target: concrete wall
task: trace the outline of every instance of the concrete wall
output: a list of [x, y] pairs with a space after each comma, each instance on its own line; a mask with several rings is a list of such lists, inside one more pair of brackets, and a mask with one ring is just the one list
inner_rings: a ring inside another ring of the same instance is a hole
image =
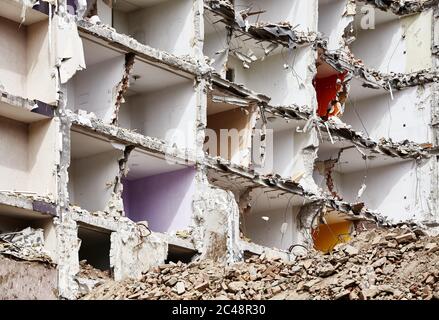
[[[204, 55], [210, 58], [215, 60], [212, 66], [221, 76], [225, 76], [225, 67], [227, 62], [228, 56], [228, 50], [227, 35], [228, 33], [223, 24], [219, 23], [213, 24], [210, 23], [216, 21], [205, 20], [204, 22], [206, 27], [205, 30], [203, 51]], [[215, 54], [223, 50], [225, 51], [219, 54]]]
[[11, 119], [0, 117], [0, 153], [3, 155], [0, 158], [0, 190], [5, 190], [27, 192], [35, 193], [42, 196], [46, 196], [50, 195], [56, 198], [56, 178], [55, 174], [58, 155], [57, 154], [57, 142], [58, 122], [55, 120], [44, 120], [30, 124], [19, 122]]
[[318, 15], [318, 31], [328, 38], [328, 50], [334, 50], [342, 48], [343, 41], [342, 37], [345, 29], [348, 25], [353, 19], [352, 17], [347, 17], [343, 15], [346, 9], [347, 1], [345, 0], [325, 1], [319, 0]]
[[57, 196], [56, 179], [55, 173], [57, 164], [59, 163], [59, 145], [59, 120], [57, 119], [50, 120], [45, 120], [32, 123], [29, 126], [28, 136], [29, 148], [28, 154], [29, 186], [30, 190], [34, 190], [42, 194], [52, 194], [56, 200]]
[[191, 148], [195, 148], [196, 95], [191, 80], [186, 83], [180, 84], [160, 90], [132, 96], [126, 98], [127, 103], [122, 106], [120, 110], [120, 126], [135, 130], [141, 134], [166, 140], [171, 144], [175, 143], [181, 148], [186, 147]]
[[272, 173], [276, 173], [286, 178], [292, 178], [302, 175], [310, 169], [307, 167], [306, 160], [302, 151], [306, 147], [313, 144], [313, 135], [309, 133], [301, 133], [297, 132], [293, 129], [285, 129], [283, 130], [276, 130], [271, 133], [268, 132], [267, 135], [272, 134], [274, 138], [268, 137], [267, 142], [273, 141], [273, 144], [267, 143], [265, 164], [261, 171], [266, 174]]
[[191, 54], [192, 50], [191, 41], [194, 36], [194, 26], [193, 21], [194, 17], [192, 8], [193, 2], [189, 0], [168, 0], [152, 6], [130, 12], [126, 15], [122, 14], [117, 14], [113, 16], [113, 26], [118, 30], [120, 29], [132, 36], [137, 40], [142, 43], [152, 47], [164, 50], [177, 55]]
[[[267, 211], [259, 211], [255, 209], [243, 218], [242, 227], [245, 231], [245, 236], [251, 239], [252, 242], [261, 245], [269, 247], [287, 250], [292, 244], [297, 242], [297, 228], [295, 218], [300, 209], [299, 207], [289, 207], [288, 209], [284, 208], [279, 208]], [[284, 223], [288, 224], [285, 234], [281, 234], [281, 228]], [[269, 217], [268, 221], [261, 218], [263, 217]], [[262, 199], [259, 201], [266, 201], [266, 199]]]
[[81, 207], [90, 211], [101, 211], [105, 209], [111, 197], [114, 186], [115, 179], [119, 172], [119, 167], [118, 160], [122, 157], [123, 153], [119, 150], [115, 150], [101, 153], [87, 157], [76, 159], [72, 159], [69, 171], [69, 191], [70, 203]]
[[[209, 154], [213, 156], [220, 156], [225, 159], [230, 160], [234, 163], [248, 166], [250, 162], [249, 148], [251, 147], [252, 124], [251, 120], [252, 116], [251, 112], [246, 114], [240, 107], [235, 109], [210, 115], [207, 118], [207, 128], [212, 130], [216, 133], [217, 141], [216, 150], [209, 149]], [[205, 147], [212, 145], [208, 140]], [[221, 129], [227, 130], [229, 131], [221, 133]]]
[[[426, 164], [417, 165], [414, 161], [409, 161], [403, 163], [369, 169], [365, 183], [367, 187], [359, 201], [364, 201], [369, 209], [376, 210], [391, 219], [398, 221], [414, 218], [421, 220], [427, 215], [430, 210], [429, 198], [431, 187], [431, 177], [430, 166]], [[358, 201], [357, 194], [364, 180], [365, 171], [360, 171], [352, 173], [343, 174], [341, 178], [341, 189], [344, 200], [354, 202]]]
[[394, 72], [408, 73], [432, 67], [431, 46], [431, 24], [432, 14], [431, 10], [416, 15], [393, 20], [376, 25], [375, 29], [361, 30], [356, 31], [356, 40], [351, 44], [351, 48], [356, 57], [362, 59], [366, 65], [385, 73]]
[[35, 99], [51, 104], [56, 103], [56, 78], [52, 76], [54, 64], [49, 55], [48, 36], [48, 21], [43, 21], [27, 26], [20, 26], [20, 24], [0, 17], [0, 38], [4, 44], [0, 49], [0, 88], [10, 94], [26, 98]]
[[346, 123], [352, 126], [354, 130], [361, 131], [369, 134], [371, 138], [377, 141], [381, 138], [390, 138], [395, 141], [402, 141], [406, 139], [419, 143], [433, 142], [432, 130], [429, 125], [431, 118], [431, 109], [430, 104], [431, 90], [430, 86], [424, 87], [414, 87], [399, 91], [393, 91], [393, 101], [390, 94], [391, 93], [358, 100], [352, 95], [348, 100], [342, 120]]
[[113, 10], [112, 22], [112, 26], [116, 29], [118, 33], [129, 35], [133, 35], [130, 33], [129, 24], [129, 14], [126, 12], [119, 11], [117, 10]]
[[0, 158], [0, 170], [2, 179], [0, 179], [0, 190], [6, 190], [29, 191], [28, 186], [28, 143], [28, 125], [11, 119], [0, 117], [0, 152], [2, 155]]
[[228, 65], [235, 69], [235, 82], [244, 85], [248, 88], [259, 93], [265, 94], [271, 98], [270, 104], [275, 105], [290, 105], [292, 104], [309, 106], [313, 104], [314, 94], [315, 91], [312, 85], [312, 74], [308, 67], [314, 63], [314, 52], [311, 47], [306, 46], [293, 50], [283, 50], [281, 54], [272, 55], [266, 58], [262, 61], [259, 60], [251, 64], [249, 69], [244, 69], [241, 62], [235, 58], [229, 59]]
[[[339, 162], [341, 166], [336, 166], [331, 174], [334, 185], [334, 190], [343, 200], [351, 203], [364, 202], [369, 210], [375, 210], [396, 223], [408, 219], [414, 219], [420, 221], [428, 218], [432, 213], [431, 209], [434, 204], [434, 199], [430, 199], [432, 188], [432, 168], [434, 159], [418, 163], [414, 160], [408, 160], [391, 164], [372, 167], [373, 162], [368, 160], [368, 169], [365, 164], [363, 169], [350, 172], [338, 172], [347, 161], [342, 155]], [[324, 191], [328, 192], [325, 178], [315, 170], [314, 177], [316, 182]], [[359, 199], [357, 194], [361, 188], [363, 183], [367, 186]], [[364, 161], [359, 154], [355, 161]]]
[[54, 105], [57, 100], [57, 79], [55, 75], [56, 69], [53, 55], [50, 54], [49, 45], [49, 22], [46, 20], [31, 25], [27, 27], [27, 57], [26, 62], [27, 74], [26, 89], [27, 97], [31, 99], [36, 99]]
[[272, 23], [288, 22], [293, 26], [299, 25], [296, 30], [305, 32], [312, 31], [316, 31], [317, 17], [317, 0], [274, 0], [270, 1], [258, 0], [234, 0], [236, 10], [240, 11], [250, 7], [252, 8], [251, 12], [266, 11], [258, 15], [254, 15], [249, 18], [250, 23], [261, 22], [274, 22]]
[[74, 77], [67, 85], [67, 107], [75, 111], [79, 109], [94, 113], [98, 117], [107, 123], [111, 122], [115, 107], [117, 91], [117, 86], [122, 79], [124, 72], [125, 57], [123, 55], [92, 65], [88, 65], [86, 70], [78, 72]]
[[189, 168], [167, 173], [159, 174], [135, 180], [125, 180], [123, 195], [125, 211], [127, 216], [134, 221], [148, 221], [151, 230], [158, 232], [169, 232], [187, 229], [191, 223], [192, 215], [192, 203], [195, 190], [195, 176], [196, 170], [193, 168]]
[[112, 11], [111, 7], [106, 4], [103, 0], [97, 0], [96, 2], [97, 8], [97, 12], [101, 22], [109, 26], [112, 26]]

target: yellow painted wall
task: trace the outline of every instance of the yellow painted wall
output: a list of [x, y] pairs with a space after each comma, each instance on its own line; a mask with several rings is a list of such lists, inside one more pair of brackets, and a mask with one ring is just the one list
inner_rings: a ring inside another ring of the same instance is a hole
[[314, 244], [315, 249], [325, 252], [329, 252], [336, 244], [340, 243], [348, 242], [350, 239], [350, 231], [352, 226], [352, 222], [347, 221], [331, 224], [322, 224], [315, 228], [312, 233]]

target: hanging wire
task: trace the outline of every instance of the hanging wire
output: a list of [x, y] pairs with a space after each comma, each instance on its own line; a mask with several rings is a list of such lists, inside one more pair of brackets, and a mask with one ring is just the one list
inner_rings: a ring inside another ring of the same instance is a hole
[[363, 121], [361, 117], [356, 108], [355, 104], [352, 99], [348, 97], [348, 100], [350, 104], [354, 110], [355, 113], [360, 122], [368, 137], [370, 137], [369, 133], [366, 127], [365, 126]]

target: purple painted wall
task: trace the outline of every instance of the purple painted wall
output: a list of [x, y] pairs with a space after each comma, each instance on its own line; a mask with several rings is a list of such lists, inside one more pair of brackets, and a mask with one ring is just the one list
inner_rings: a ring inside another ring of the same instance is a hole
[[192, 167], [176, 171], [152, 176], [135, 180], [124, 180], [124, 186], [123, 199], [125, 211], [127, 216], [134, 221], [147, 220], [152, 231], [161, 232], [182, 230], [188, 227], [191, 221], [192, 209], [192, 201], [195, 188], [195, 176], [196, 170]]

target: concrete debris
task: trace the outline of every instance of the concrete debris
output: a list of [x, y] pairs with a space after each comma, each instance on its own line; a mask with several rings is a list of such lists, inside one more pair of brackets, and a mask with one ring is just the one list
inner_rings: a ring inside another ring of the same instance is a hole
[[270, 106], [268, 105], [263, 107], [263, 110], [278, 117], [281, 117], [285, 119], [292, 120], [290, 119], [299, 120], [304, 120], [308, 121], [313, 118], [312, 117], [312, 111], [306, 106], [299, 106], [295, 105], [285, 106]]
[[1, 90], [0, 86], [0, 103], [4, 103], [17, 108], [21, 108], [22, 110], [26, 110], [32, 112], [48, 116], [54, 116], [54, 107], [40, 101], [34, 100], [26, 99], [22, 97], [13, 95], [7, 92]]
[[50, 263], [54, 262], [46, 250], [44, 240], [44, 229], [34, 229], [29, 227], [17, 232], [0, 233], [0, 253], [6, 255], [12, 256], [23, 260], [32, 261], [38, 261]]
[[[270, 299], [293, 300], [311, 299], [316, 300], [327, 299], [370, 300], [374, 299], [387, 300], [423, 299], [428, 300], [433, 299], [439, 292], [439, 275], [437, 271], [439, 260], [438, 252], [429, 252], [427, 248], [438, 241], [438, 237], [416, 236], [409, 229], [375, 229], [360, 233], [348, 244], [339, 245], [329, 254], [324, 255], [316, 251], [310, 251], [308, 255], [291, 262], [254, 257], [228, 267], [219, 266], [209, 261], [194, 262], [189, 264], [173, 263], [153, 268], [143, 275], [142, 279], [138, 281], [130, 280], [119, 282], [110, 281], [96, 288], [82, 299], [199, 299], [203, 300], [216, 298], [260, 300]], [[403, 238], [407, 241], [393, 247], [392, 243]]]
[[361, 132], [352, 130], [352, 127], [339, 121], [337, 123], [331, 119], [325, 122], [319, 121], [318, 125], [323, 129], [327, 127], [333, 136], [336, 136], [353, 143], [359, 147], [369, 149], [371, 152], [383, 154], [392, 157], [399, 157], [403, 159], [411, 158], [414, 159], [424, 159], [430, 157], [438, 151], [430, 144], [420, 144], [405, 140], [399, 143], [395, 143], [390, 139], [381, 138], [378, 142], [374, 141], [370, 138], [365, 136], [365, 134]]
[[79, 261], [80, 269], [79, 273], [75, 275], [75, 280], [78, 284], [78, 291], [79, 295], [83, 295], [87, 294], [92, 291], [92, 289], [112, 279], [111, 274], [109, 270], [104, 271], [93, 267], [92, 265], [88, 264], [86, 260]]
[[167, 68], [171, 67], [173, 70], [182, 71], [197, 75], [204, 75], [211, 71], [210, 67], [203, 64], [199, 64], [191, 57], [178, 57], [162, 50], [156, 49], [141, 43], [131, 37], [125, 35], [118, 32], [114, 29], [104, 24], [94, 24], [85, 20], [81, 20], [77, 22], [79, 30], [88, 34], [92, 35], [121, 47], [129, 52], [134, 51], [139, 56], [144, 57], [149, 61], [161, 64]]
[[205, 2], [206, 4], [206, 8], [221, 16], [223, 22], [237, 32], [247, 34], [256, 39], [262, 41], [267, 41], [280, 44], [288, 48], [313, 43], [317, 38], [317, 32], [312, 32], [307, 33], [294, 30], [296, 28], [288, 22], [271, 23], [263, 22], [252, 24], [246, 20], [248, 12], [244, 10], [240, 12], [235, 9], [230, 1], [224, 0], [210, 0]]
[[362, 60], [357, 58], [348, 50], [335, 50], [329, 51], [327, 48], [327, 43], [323, 40], [318, 40], [317, 42], [320, 49], [320, 55], [323, 60], [336, 70], [340, 72], [346, 72], [346, 70], [351, 77], [357, 77], [363, 80], [363, 87], [375, 89], [382, 88], [390, 92], [392, 90], [400, 90], [409, 87], [421, 85], [425, 85], [429, 83], [433, 83], [439, 81], [439, 76], [438, 72], [430, 70], [424, 70], [408, 73], [400, 73], [390, 72], [386, 74], [365, 65]]
[[397, 15], [405, 15], [417, 13], [427, 10], [436, 6], [439, 2], [438, 0], [413, 0], [409, 1], [403, 0], [358, 0], [361, 2], [369, 4], [374, 6], [384, 11], [390, 11]]
[[93, 267], [92, 265], [88, 264], [86, 260], [82, 260], [79, 262], [80, 266], [80, 270], [78, 274], [77, 273], [77, 277], [81, 278], [85, 278], [95, 280], [107, 280], [111, 279], [111, 274], [109, 270], [104, 271]]
[[249, 89], [242, 85], [234, 83], [226, 79], [221, 78], [219, 75], [214, 73], [212, 77], [212, 83], [214, 86], [231, 93], [239, 96], [239, 97], [247, 99], [251, 101], [255, 101], [259, 103], [267, 103], [271, 100], [268, 96], [255, 92]]

